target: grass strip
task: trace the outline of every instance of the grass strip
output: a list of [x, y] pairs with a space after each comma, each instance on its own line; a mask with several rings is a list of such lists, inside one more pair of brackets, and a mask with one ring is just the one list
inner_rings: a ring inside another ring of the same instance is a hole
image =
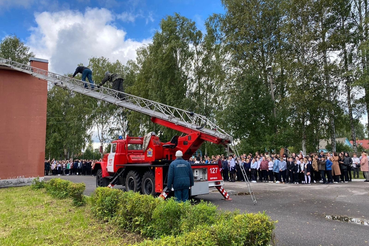
[[53, 198], [42, 190], [34, 190], [29, 186], [24, 187], [4, 188], [0, 190], [0, 245], [124, 245], [137, 243], [143, 241], [142, 237], [136, 234], [127, 232], [107, 223], [101, 223], [91, 215], [90, 205], [79, 207], [74, 207], [71, 199], [65, 199], [61, 200]]

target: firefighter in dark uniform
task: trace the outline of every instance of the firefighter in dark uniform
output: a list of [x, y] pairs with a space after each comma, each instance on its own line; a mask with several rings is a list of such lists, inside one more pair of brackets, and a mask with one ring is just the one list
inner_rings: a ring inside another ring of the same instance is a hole
[[[112, 82], [112, 89], [118, 91], [123, 92], [123, 82], [124, 80], [119, 74], [107, 72], [106, 71], [105, 76], [100, 84], [99, 84], [98, 88], [103, 85], [107, 82]], [[120, 93], [118, 95], [119, 98], [123, 99], [124, 97], [124, 95]]]
[[170, 190], [173, 186], [175, 196], [178, 202], [182, 201], [185, 202], [189, 197], [189, 188], [194, 185], [194, 181], [193, 172], [190, 164], [182, 158], [183, 154], [182, 151], [178, 150], [175, 155], [176, 159], [170, 164], [168, 174], [168, 181], [167, 186]]

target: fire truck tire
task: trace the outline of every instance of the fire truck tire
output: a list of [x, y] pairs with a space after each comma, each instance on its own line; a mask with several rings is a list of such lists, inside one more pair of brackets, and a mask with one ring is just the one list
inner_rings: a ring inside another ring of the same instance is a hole
[[143, 176], [142, 181], [141, 192], [142, 194], [151, 195], [155, 195], [155, 178], [151, 171], [147, 171]]
[[126, 191], [131, 191], [131, 190], [135, 192], [139, 192], [141, 188], [141, 179], [139, 174], [135, 171], [131, 170], [132, 171], [129, 171], [127, 175], [125, 181], [126, 179], [125, 185]]
[[102, 175], [102, 170], [100, 169], [98, 169], [96, 173], [96, 187], [105, 187], [109, 185], [110, 181], [108, 178], [103, 178]]

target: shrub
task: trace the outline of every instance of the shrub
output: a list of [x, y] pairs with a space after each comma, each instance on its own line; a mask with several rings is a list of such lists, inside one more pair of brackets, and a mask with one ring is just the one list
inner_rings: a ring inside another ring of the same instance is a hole
[[269, 217], [264, 213], [253, 214], [233, 214], [233, 219], [222, 219], [218, 221], [215, 225], [211, 227], [212, 235], [215, 235], [216, 239], [218, 245], [231, 245], [229, 244], [238, 245], [267, 245], [271, 241], [273, 233], [274, 227], [274, 222], [270, 221]]
[[66, 180], [63, 180], [59, 178], [55, 178], [57, 179], [51, 179], [48, 183], [47, 181], [46, 188], [47, 192], [54, 197], [61, 199], [64, 199], [68, 197], [68, 189], [71, 182]]
[[210, 225], [214, 224], [217, 218], [217, 206], [213, 205], [213, 204], [202, 201], [198, 204], [193, 206], [184, 206], [185, 209], [183, 209], [181, 219], [181, 232], [189, 232], [193, 230], [198, 225]]
[[94, 192], [91, 197], [90, 202], [91, 200], [91, 209], [94, 215], [98, 218], [104, 220], [109, 220], [115, 216], [118, 209], [118, 205], [122, 202], [123, 193], [121, 190], [113, 189], [105, 187], [98, 187]]
[[164, 202], [158, 204], [154, 210], [152, 216], [152, 225], [150, 229], [150, 233], [146, 236], [150, 236], [159, 237], [169, 235], [177, 235], [180, 233], [181, 221], [181, 216], [183, 212], [191, 206], [189, 202], [181, 203], [176, 202], [174, 198], [170, 198]]
[[34, 179], [33, 180], [31, 186], [31, 188], [36, 190], [39, 189], [43, 188], [45, 187], [45, 183], [44, 181], [39, 179], [39, 177], [38, 177]]
[[239, 211], [217, 213], [217, 207], [211, 203], [201, 202], [193, 207], [190, 202], [182, 203], [176, 202], [174, 198], [163, 201], [150, 196], [131, 192], [123, 192], [120, 190], [105, 188], [97, 188], [91, 198], [92, 212], [100, 219], [113, 221], [122, 228], [156, 238], [152, 241], [148, 240], [139, 245], [266, 245], [270, 243], [273, 237], [274, 224], [265, 213], [251, 214], [240, 214]]
[[85, 204], [86, 203], [85, 198], [83, 195], [83, 193], [85, 189], [85, 184], [83, 183], [71, 183], [69, 186], [69, 195], [72, 199], [75, 206], [81, 206]]
[[153, 212], [159, 203], [163, 203], [163, 201], [152, 196], [146, 195], [141, 195], [137, 193], [131, 191], [123, 193], [122, 201], [119, 206], [115, 220], [117, 224], [121, 227], [129, 230], [135, 232], [139, 232], [145, 235], [150, 235], [150, 231], [152, 219]]
[[47, 192], [54, 197], [61, 199], [64, 199], [69, 197], [73, 199], [73, 204], [76, 206], [81, 206], [85, 204], [85, 200], [83, 194], [83, 193], [85, 189], [85, 184], [83, 183], [79, 183], [77, 184], [70, 181], [64, 180], [58, 178], [56, 179], [52, 179], [44, 185], [46, 189]]
[[268, 216], [264, 214], [249, 214], [227, 213], [226, 215], [222, 214], [219, 216], [219, 220], [213, 225], [205, 225], [203, 224], [198, 226], [192, 231], [176, 236], [173, 235], [164, 237], [160, 239], [155, 239], [152, 241], [147, 240], [140, 244], [145, 246], [156, 245], [267, 245], [271, 242], [273, 235], [274, 223], [270, 221]]
[[209, 226], [198, 226], [196, 230], [177, 236], [167, 236], [160, 239], [148, 240], [146, 240], [139, 245], [142, 246], [162, 246], [173, 245], [194, 246], [212, 246], [217, 245], [217, 241], [216, 243], [215, 238], [212, 234], [211, 236], [211, 231], [209, 230]]

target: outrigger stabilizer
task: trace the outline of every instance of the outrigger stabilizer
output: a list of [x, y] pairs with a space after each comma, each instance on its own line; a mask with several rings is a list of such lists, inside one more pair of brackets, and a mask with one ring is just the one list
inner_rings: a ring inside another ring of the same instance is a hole
[[[226, 201], [231, 201], [232, 199], [229, 195], [227, 191], [222, 187], [224, 186], [216, 186], [217, 190], [219, 191]], [[168, 191], [168, 188], [165, 188], [161, 194], [160, 193], [159, 198], [163, 199], [164, 201], [167, 197], [168, 198], [170, 191]]]

